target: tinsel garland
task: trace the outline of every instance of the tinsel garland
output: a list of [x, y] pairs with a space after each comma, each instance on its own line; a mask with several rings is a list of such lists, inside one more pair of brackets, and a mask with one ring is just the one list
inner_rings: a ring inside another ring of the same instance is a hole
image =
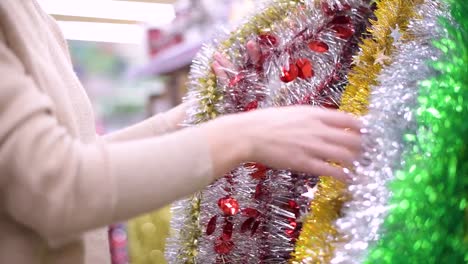
[[328, 176], [321, 177], [315, 193], [315, 196], [310, 204], [310, 212], [303, 224], [303, 228], [294, 250], [290, 262], [295, 264], [306, 263], [328, 263], [332, 257], [333, 249], [332, 239], [338, 236], [337, 229], [332, 225], [339, 216], [342, 205], [347, 199], [346, 191], [346, 186], [343, 182]]
[[384, 66], [389, 64], [391, 60], [390, 56], [394, 50], [393, 43], [392, 32], [398, 31], [405, 32], [410, 21], [415, 15], [415, 6], [422, 3], [423, 0], [382, 0], [377, 2], [377, 9], [375, 13], [376, 20], [371, 21], [373, 28], [368, 31], [373, 36], [363, 40], [361, 47], [361, 52], [355, 61], [355, 65], [348, 77], [349, 84], [346, 88], [341, 99], [341, 110], [361, 116], [367, 112], [370, 89], [371, 85], [377, 85], [377, 77]]
[[[267, 170], [265, 179], [259, 183], [248, 174], [241, 174], [236, 177], [237, 183], [233, 197], [242, 204], [250, 205], [247, 209], [260, 213], [260, 217], [252, 225], [253, 230], [258, 230], [258, 223], [262, 224], [258, 238], [250, 239], [234, 234], [231, 246], [241, 244], [242, 246], [222, 256], [221, 260], [230, 263], [257, 263], [266, 260], [273, 263], [283, 263], [289, 259], [292, 251], [295, 237], [301, 226], [301, 212], [306, 212], [307, 200], [301, 199], [301, 185], [305, 185], [304, 178], [282, 171]], [[318, 73], [314, 82], [310, 83], [297, 82], [301, 87], [289, 85], [281, 92], [270, 90], [264, 100], [259, 102], [263, 107], [271, 105], [287, 105], [301, 102], [319, 105], [326, 98], [333, 102], [339, 98], [339, 90], [337, 86], [329, 85], [327, 81], [328, 77], [322, 78]], [[275, 70], [280, 66], [288, 54], [284, 52], [278, 52], [280, 56], [266, 59], [265, 68], [270, 69], [267, 73], [269, 81], [266, 87], [277, 87], [277, 76], [281, 74]], [[292, 23], [306, 25], [298, 28], [300, 29], [317, 23], [317, 31], [322, 27], [319, 21], [323, 20], [323, 10], [317, 9], [315, 4], [309, 14], [305, 13], [299, 17], [309, 17], [309, 21]], [[216, 254], [212, 249], [210, 237], [203, 237], [200, 249], [200, 259], [210, 264]], [[225, 185], [221, 180], [209, 192], [205, 192], [208, 202], [213, 197], [218, 197]], [[330, 49], [339, 47], [340, 43], [339, 39], [332, 35], [327, 38], [327, 45]], [[340, 59], [341, 55], [337, 59], [329, 61], [340, 61], [344, 68], [338, 70], [339, 76], [345, 76], [350, 63]], [[253, 219], [248, 217], [238, 223], [233, 224], [241, 227], [241, 233], [244, 226], [248, 226]], [[275, 32], [290, 32], [289, 25], [276, 27]], [[320, 211], [333, 214], [334, 210], [323, 203]], [[202, 207], [202, 212], [213, 212], [218, 208], [211, 202], [212, 207]], [[320, 94], [321, 90], [328, 91], [319, 87], [325, 87], [334, 92], [326, 96]], [[298, 48], [293, 51], [305, 57], [312, 56]], [[319, 55], [313, 55], [311, 61], [318, 61], [322, 60]], [[323, 72], [329, 71], [326, 63]], [[254, 101], [246, 101], [248, 106]], [[350, 1], [350, 5], [355, 6], [356, 4]], [[334, 68], [332, 63], [331, 72], [333, 73]], [[228, 102], [228, 106], [236, 105]], [[252, 196], [258, 201], [252, 201]], [[219, 231], [218, 236], [224, 233]], [[302, 10], [308, 10], [307, 6]], [[211, 214], [209, 219], [213, 219]], [[281, 36], [286, 34], [277, 34]]]
[[396, 173], [396, 178], [389, 186], [392, 193], [389, 214], [384, 223], [382, 235], [375, 248], [372, 249], [365, 263], [466, 263], [468, 259], [468, 251], [466, 237], [466, 222], [463, 220], [466, 216], [468, 185], [468, 168], [466, 144], [468, 137], [468, 124], [466, 120], [468, 113], [468, 18], [468, 3], [463, 0], [446, 0], [450, 5], [451, 13], [455, 23], [446, 18], [441, 19], [440, 25], [448, 35], [434, 41], [434, 46], [442, 53], [442, 57], [429, 64], [438, 74], [421, 82], [418, 100], [418, 108], [414, 111], [417, 127], [416, 132], [409, 132], [405, 137], [406, 143], [411, 146], [405, 151], [403, 168]]
[[198, 239], [202, 233], [199, 220], [200, 210], [201, 192], [198, 192], [188, 198], [175, 202], [171, 208], [172, 217], [170, 226], [171, 230], [166, 245], [165, 254], [166, 260], [170, 263], [196, 264], [195, 260], [198, 250]]
[[[377, 80], [379, 84], [371, 87], [369, 111], [365, 117], [366, 129], [367, 133], [363, 135], [364, 141], [364, 152], [352, 176], [352, 180], [348, 189], [352, 199], [344, 205], [343, 215], [336, 223], [337, 228], [344, 241], [336, 244], [335, 254], [331, 263], [362, 263], [370, 247], [376, 243], [380, 237], [382, 224], [388, 210], [388, 202], [390, 195], [390, 191], [387, 186], [389, 181], [394, 178], [394, 172], [401, 167], [401, 154], [405, 146], [402, 138], [405, 133], [413, 134], [416, 130], [413, 111], [419, 91], [419, 81], [434, 75], [435, 71], [429, 68], [425, 61], [430, 59], [434, 60], [440, 57], [440, 52], [430, 45], [432, 40], [441, 36], [442, 30], [436, 26], [438, 17], [447, 14], [441, 11], [442, 6], [434, 0], [428, 0], [417, 8], [417, 18], [410, 21], [407, 32], [403, 34], [399, 32], [394, 33], [394, 51], [391, 57], [392, 63], [388, 66], [384, 67]], [[411, 147], [411, 143], [405, 147]]]
[[[361, 48], [361, 52], [356, 57], [355, 64], [348, 76], [349, 83], [345, 89], [341, 101], [340, 110], [352, 113], [359, 116], [366, 115], [370, 93], [370, 86], [377, 84], [377, 78], [382, 69], [386, 64], [390, 63], [389, 59], [394, 49], [392, 33], [406, 32], [409, 21], [416, 15], [415, 8], [423, 0], [418, 0], [410, 2], [398, 0], [383, 0], [377, 3], [377, 9], [375, 13], [376, 19], [371, 21], [372, 27], [369, 31], [372, 37], [364, 39]], [[328, 214], [327, 217], [328, 223], [324, 223], [323, 214], [313, 213], [321, 210], [317, 207], [323, 196], [330, 196], [329, 192], [321, 191], [321, 186], [319, 185], [315, 203], [311, 202], [311, 212], [304, 223], [303, 229], [296, 244], [295, 250], [293, 254], [292, 263], [328, 263], [333, 257], [333, 253], [334, 249], [333, 244], [338, 233], [332, 223], [339, 217], [338, 212]], [[335, 188], [322, 188], [333, 191], [335, 196], [343, 198], [345, 187], [336, 185]], [[320, 222], [322, 228], [316, 229], [317, 222]], [[338, 201], [328, 201], [336, 204]]]
[[[308, 104], [335, 107], [345, 85], [348, 71], [357, 42], [371, 12], [367, 0], [331, 0], [325, 1], [305, 0], [295, 1], [277, 0], [269, 3], [255, 16], [224, 40], [205, 47], [192, 66], [189, 98], [199, 102], [190, 110], [188, 123], [196, 124], [224, 114], [264, 107], [297, 104]], [[308, 211], [309, 197], [301, 195], [315, 185], [315, 177], [284, 171], [271, 170], [260, 164], [245, 164], [227, 175], [193, 198], [179, 203], [174, 207], [173, 227], [178, 231], [169, 241], [166, 255], [171, 263], [255, 263], [262, 260], [271, 263], [283, 263], [288, 260], [301, 226], [302, 215]], [[216, 52], [220, 53], [230, 60], [234, 68], [223, 65], [230, 78], [221, 84], [210, 67]], [[257, 62], [245, 57], [248, 40], [254, 40], [260, 45], [261, 59]], [[322, 208], [314, 208], [323, 212], [336, 210], [323, 204]]]

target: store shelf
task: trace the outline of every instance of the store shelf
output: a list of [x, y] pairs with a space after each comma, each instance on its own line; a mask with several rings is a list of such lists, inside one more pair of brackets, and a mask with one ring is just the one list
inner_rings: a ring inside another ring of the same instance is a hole
[[147, 76], [154, 76], [169, 73], [184, 67], [190, 64], [195, 56], [201, 48], [204, 42], [204, 41], [199, 40], [197, 41], [183, 42], [164, 51], [157, 56], [151, 59], [148, 64], [144, 65], [141, 67], [130, 70], [129, 74], [128, 74], [130, 78], [139, 78]]

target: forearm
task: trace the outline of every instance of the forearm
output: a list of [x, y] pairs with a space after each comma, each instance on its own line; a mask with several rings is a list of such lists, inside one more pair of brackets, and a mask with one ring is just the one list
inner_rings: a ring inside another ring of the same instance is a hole
[[204, 131], [197, 128], [180, 131], [156, 138], [113, 144], [109, 149], [112, 170], [116, 181], [117, 205], [113, 221], [121, 221], [159, 208], [185, 196], [189, 195], [203, 188], [214, 181], [213, 168], [216, 158], [211, 155]]
[[113, 165], [111, 170], [114, 171], [117, 184], [117, 203], [119, 207], [116, 211], [115, 220], [123, 220], [158, 208], [203, 188], [232, 169], [248, 157], [248, 144], [242, 141], [236, 130], [238, 128], [236, 123], [229, 119], [221, 119], [196, 127], [187, 129], [153, 139], [149, 139], [115, 144], [110, 147], [109, 152]]
[[161, 135], [175, 131], [181, 128], [181, 124], [185, 115], [186, 105], [182, 104], [164, 113], [160, 113], [137, 124], [109, 134], [103, 137], [106, 141], [111, 142], [127, 141], [132, 140], [143, 139], [156, 136]]
[[154, 116], [136, 124], [103, 136], [103, 139], [108, 142], [118, 142], [134, 140], [139, 139], [143, 139], [160, 135], [167, 133], [171, 130], [171, 126], [167, 120], [164, 114], [159, 114]]

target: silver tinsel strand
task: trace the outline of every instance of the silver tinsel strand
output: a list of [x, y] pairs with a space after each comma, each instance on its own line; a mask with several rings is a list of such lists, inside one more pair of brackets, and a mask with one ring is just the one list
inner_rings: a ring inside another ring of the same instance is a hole
[[400, 40], [395, 42], [395, 49], [391, 65], [384, 68], [378, 79], [379, 85], [373, 87], [370, 100], [369, 113], [364, 118], [367, 132], [364, 136], [364, 155], [357, 165], [356, 171], [352, 176], [352, 184], [348, 187], [353, 199], [344, 205], [343, 216], [336, 223], [337, 230], [344, 236], [345, 243], [336, 244], [335, 256], [331, 263], [336, 264], [341, 263], [345, 264], [360, 263], [364, 260], [370, 248], [379, 238], [382, 233], [381, 227], [388, 212], [388, 202], [391, 195], [387, 185], [394, 177], [394, 172], [402, 167], [402, 152], [408, 147], [404, 143], [404, 136], [408, 131], [414, 134], [416, 126], [413, 114], [417, 103], [419, 81], [424, 80], [436, 73], [425, 63], [429, 60], [436, 60], [440, 55], [440, 51], [432, 46], [431, 40], [439, 38], [443, 33], [437, 22], [439, 16], [447, 17], [447, 8], [437, 1], [429, 0], [417, 8], [417, 14], [423, 19], [415, 19], [410, 22], [408, 32], [413, 38], [409, 41]]

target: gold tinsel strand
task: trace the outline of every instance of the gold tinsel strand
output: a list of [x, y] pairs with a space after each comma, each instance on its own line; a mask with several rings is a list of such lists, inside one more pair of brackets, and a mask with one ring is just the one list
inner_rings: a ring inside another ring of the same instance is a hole
[[399, 28], [401, 32], [406, 32], [410, 19], [416, 17], [415, 6], [425, 2], [422, 0], [382, 0], [377, 3], [377, 9], [375, 13], [377, 20], [371, 20], [372, 28], [368, 30], [372, 37], [363, 40], [363, 42], [360, 46], [361, 52], [348, 78], [349, 83], [344, 92], [341, 101], [341, 110], [346, 112], [353, 113], [360, 116], [366, 114], [367, 110], [370, 87], [377, 84], [377, 78], [384, 66], [389, 64], [391, 59], [390, 57], [393, 51], [393, 39], [391, 36], [392, 30]]
[[295, 264], [308, 263], [328, 263], [331, 259], [332, 255], [329, 253], [333, 251], [332, 244], [327, 242], [330, 236], [337, 237], [337, 232], [332, 223], [338, 218], [341, 207], [346, 199], [346, 187], [344, 183], [332, 177], [324, 176], [320, 179], [315, 196], [310, 205], [310, 212], [304, 222], [300, 237], [296, 243], [295, 251], [292, 257], [291, 263]]
[[196, 258], [198, 253], [198, 242], [200, 235], [201, 237], [202, 232], [200, 224], [200, 213], [201, 193], [199, 192], [192, 197], [190, 209], [190, 216], [188, 220], [190, 225], [188, 230], [183, 248], [184, 250], [179, 253], [181, 253], [178, 257], [179, 260], [183, 260], [185, 264], [197, 264]]
[[[403, 34], [403, 38], [408, 38], [405, 33], [410, 20], [416, 17], [415, 9], [416, 5], [422, 4], [424, 0], [382, 0], [377, 3], [376, 20], [371, 20], [370, 38], [365, 38], [360, 46], [361, 51], [355, 62], [355, 66], [351, 70], [348, 77], [349, 82], [342, 96], [340, 110], [360, 116], [365, 115], [369, 106], [370, 87], [378, 84], [377, 78], [384, 66], [391, 63], [390, 57], [393, 52], [393, 45], [392, 30], [400, 30]], [[333, 224], [338, 218], [341, 207], [347, 197], [345, 184], [329, 177], [321, 177], [317, 192], [310, 206], [310, 212], [303, 224], [303, 227], [290, 262], [295, 264], [310, 263], [329, 263], [333, 256], [333, 242], [338, 239], [339, 235]]]

